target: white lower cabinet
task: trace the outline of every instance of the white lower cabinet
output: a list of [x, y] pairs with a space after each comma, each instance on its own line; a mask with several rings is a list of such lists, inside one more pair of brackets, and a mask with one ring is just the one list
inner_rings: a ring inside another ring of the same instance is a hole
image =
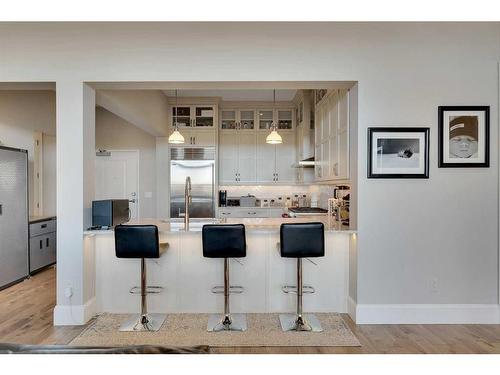
[[219, 217], [222, 218], [274, 218], [281, 217], [284, 212], [284, 208], [280, 207], [265, 208], [257, 207], [219, 207]]

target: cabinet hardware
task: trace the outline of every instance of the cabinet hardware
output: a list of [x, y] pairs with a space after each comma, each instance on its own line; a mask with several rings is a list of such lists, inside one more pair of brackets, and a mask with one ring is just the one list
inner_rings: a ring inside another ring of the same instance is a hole
[[43, 224], [42, 223], [41, 228], [46, 228], [47, 226], [47, 224]]
[[46, 238], [46, 247], [49, 247], [49, 238]]
[[40, 251], [43, 247], [43, 240], [40, 239], [39, 243]]

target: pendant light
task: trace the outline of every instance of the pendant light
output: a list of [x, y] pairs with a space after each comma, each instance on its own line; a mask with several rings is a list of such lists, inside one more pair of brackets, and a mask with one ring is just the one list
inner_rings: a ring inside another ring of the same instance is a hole
[[178, 129], [177, 116], [177, 109], [178, 111], [177, 104], [177, 88], [175, 91], [175, 98], [176, 96], [175, 105], [176, 103], [175, 110], [174, 125], [174, 129], [171, 135], [169, 136], [168, 141], [169, 144], [182, 144], [185, 142], [184, 138]]
[[[273, 121], [271, 126], [271, 130], [270, 134], [266, 137], [266, 143], [271, 144], [282, 144], [282, 138], [277, 131], [277, 126], [275, 122]], [[275, 90], [273, 90], [273, 106], [275, 106]]]

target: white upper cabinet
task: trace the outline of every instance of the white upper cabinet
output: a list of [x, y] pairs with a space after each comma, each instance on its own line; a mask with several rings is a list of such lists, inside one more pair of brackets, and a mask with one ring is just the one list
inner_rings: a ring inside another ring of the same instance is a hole
[[267, 132], [259, 132], [257, 135], [257, 178], [256, 182], [261, 183], [267, 184], [272, 183], [276, 183], [276, 170], [275, 166], [276, 154], [276, 145], [268, 144], [266, 142]]
[[204, 129], [213, 129], [217, 121], [217, 105], [175, 105], [171, 107], [172, 122], [171, 125], [172, 127], [176, 121], [179, 127], [188, 127]]
[[345, 180], [349, 179], [349, 112], [348, 107], [349, 103], [348, 90], [338, 90], [327, 94], [316, 106], [315, 113], [315, 177], [316, 181]]
[[296, 172], [292, 165], [295, 161], [295, 134], [283, 132], [281, 135], [283, 140], [283, 144], [272, 145], [265, 142], [268, 133], [259, 133], [257, 136], [257, 182], [266, 184], [287, 183], [292, 183], [296, 182]]
[[238, 182], [241, 183], [251, 183], [256, 181], [256, 132], [239, 132], [238, 147], [238, 171], [239, 175]]
[[219, 183], [229, 185], [237, 184], [254, 183], [256, 179], [256, 136], [255, 132], [244, 132], [222, 131], [219, 134]]
[[221, 111], [221, 115], [220, 130], [236, 130], [255, 131], [255, 123], [256, 111], [253, 109], [224, 109]]
[[[222, 108], [220, 112], [219, 153], [219, 183], [228, 185], [241, 184], [263, 184], [294, 183], [296, 179], [296, 170], [292, 166], [296, 159], [294, 111], [291, 107], [279, 108], [256, 109], [246, 108]], [[283, 139], [283, 144], [277, 145], [266, 144], [266, 138], [274, 121], [277, 125], [278, 130]]]
[[275, 145], [276, 155], [275, 171], [276, 173], [276, 182], [281, 183], [294, 183], [296, 179], [296, 170], [292, 166], [296, 160], [295, 137], [295, 133], [283, 132], [282, 133], [283, 144]]

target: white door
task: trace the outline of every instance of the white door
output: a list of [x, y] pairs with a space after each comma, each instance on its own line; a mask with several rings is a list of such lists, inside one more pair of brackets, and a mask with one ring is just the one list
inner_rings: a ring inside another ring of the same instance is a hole
[[221, 185], [228, 184], [233, 184], [237, 183], [238, 163], [238, 135], [236, 131], [221, 131], [219, 135], [219, 182]]
[[256, 180], [256, 132], [247, 132], [239, 131], [238, 159], [238, 164], [239, 182], [244, 183], [254, 183]]
[[139, 196], [138, 181], [139, 159], [139, 155], [138, 151], [110, 151], [110, 156], [96, 156], [95, 169], [95, 200], [112, 199], [129, 199], [129, 204], [131, 215], [131, 219], [136, 219], [139, 215], [139, 204], [138, 200]]
[[281, 134], [283, 142], [284, 143], [276, 145], [276, 164], [277, 182], [288, 183], [296, 183], [296, 170], [292, 166], [295, 161], [295, 138], [294, 133], [286, 132], [282, 132]]
[[276, 146], [271, 144], [266, 144], [266, 138], [269, 132], [259, 132], [257, 136], [257, 182], [262, 183], [271, 183], [275, 182], [275, 154]]

